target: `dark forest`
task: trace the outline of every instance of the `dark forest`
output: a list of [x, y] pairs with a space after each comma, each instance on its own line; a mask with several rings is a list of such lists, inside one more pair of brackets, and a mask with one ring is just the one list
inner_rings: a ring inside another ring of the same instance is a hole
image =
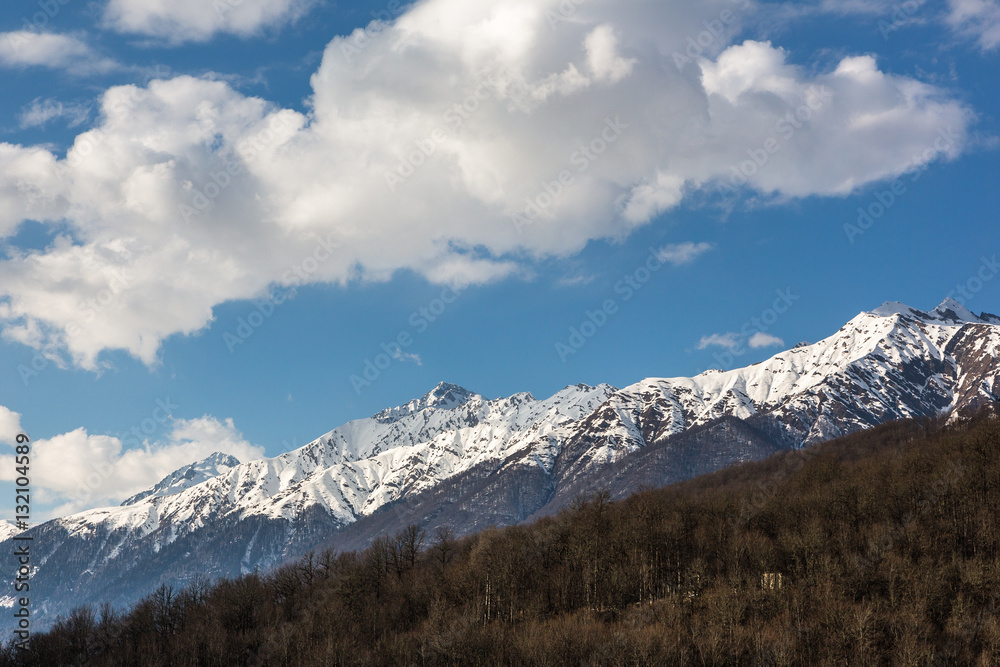
[[995, 612], [1000, 591], [1000, 537], [996, 512], [1000, 502], [1000, 423], [985, 414], [950, 426], [935, 420], [897, 422], [816, 446], [741, 465], [663, 489], [645, 490], [614, 504], [602, 493], [579, 499], [569, 510], [533, 523], [456, 538], [447, 527], [426, 532], [415, 525], [393, 536], [378, 537], [364, 552], [314, 554], [274, 571], [214, 582], [198, 581], [180, 591], [164, 586], [124, 613], [105, 606], [78, 609], [35, 638], [27, 652], [6, 645], [0, 660], [3, 665], [843, 665], [995, 665], [1000, 658], [1000, 623]]

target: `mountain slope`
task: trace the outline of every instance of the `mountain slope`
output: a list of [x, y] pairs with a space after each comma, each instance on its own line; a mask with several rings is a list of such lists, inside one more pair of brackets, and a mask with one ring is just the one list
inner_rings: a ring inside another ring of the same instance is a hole
[[240, 464], [239, 460], [230, 455], [218, 451], [200, 461], [182, 467], [167, 476], [153, 487], [135, 495], [122, 502], [120, 506], [135, 505], [140, 501], [150, 497], [174, 495], [203, 482], [223, 474]]
[[337, 428], [300, 449], [273, 458], [236, 465], [214, 460], [221, 473], [197, 483], [199, 464], [179, 470], [149, 491], [118, 507], [94, 510], [52, 521], [32, 529], [39, 551], [39, 596], [49, 601], [49, 615], [92, 597], [96, 591], [115, 603], [127, 603], [164, 581], [183, 582], [198, 574], [228, 576], [272, 566], [324, 543], [347, 549], [362, 546], [375, 535], [413, 522], [429, 528], [448, 524], [462, 534], [491, 524], [506, 525], [560, 509], [581, 493], [608, 486], [620, 497], [641, 486], [658, 486], [785, 449], [802, 447], [895, 419], [967, 412], [994, 401], [1000, 367], [1000, 317], [973, 314], [953, 300], [927, 313], [893, 302], [857, 316], [830, 337], [811, 345], [802, 345], [740, 370], [708, 371], [692, 378], [647, 379], [627, 387], [573, 385], [542, 401], [527, 393], [491, 400], [455, 385], [442, 384], [421, 398]]
[[[152, 594], [128, 615], [89, 625], [79, 616], [48, 635], [36, 634], [26, 652], [9, 645], [0, 654], [0, 665], [260, 664], [471, 665], [778, 665], [996, 665], [1000, 650], [1000, 572], [997, 567], [1000, 539], [995, 512], [1000, 500], [1000, 468], [1000, 419], [985, 411], [967, 422], [945, 426], [940, 420], [899, 421], [799, 451], [791, 451], [613, 503], [596, 496], [550, 519], [516, 527], [483, 531], [459, 540], [429, 535], [422, 553], [404, 533], [378, 542], [356, 556], [323, 552], [263, 575], [171, 595]], [[724, 421], [737, 430], [744, 422], [728, 416]]]

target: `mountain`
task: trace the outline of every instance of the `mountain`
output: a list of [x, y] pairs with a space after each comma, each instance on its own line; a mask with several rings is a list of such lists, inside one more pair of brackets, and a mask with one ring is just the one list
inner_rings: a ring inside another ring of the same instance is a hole
[[[967, 413], [997, 401], [1000, 346], [1000, 317], [975, 315], [950, 298], [929, 313], [892, 302], [857, 316], [830, 337], [813, 344], [802, 344], [760, 363], [729, 371], [711, 370], [692, 378], [653, 378], [625, 387], [575, 385], [541, 401], [527, 392], [493, 400], [444, 382], [419, 399], [339, 427], [301, 448], [274, 458], [238, 464], [221, 460], [186, 467], [118, 507], [92, 510], [32, 527], [38, 569], [33, 590], [43, 619], [95, 598], [126, 605], [164, 582], [181, 585], [198, 575], [227, 576], [268, 568], [320, 546], [350, 549], [366, 546], [372, 537], [414, 523], [429, 529], [449, 524], [459, 535], [492, 525], [508, 525], [557, 511], [581, 494], [604, 488], [620, 498], [643, 486], [659, 486], [786, 449], [800, 448], [895, 419]], [[219, 474], [197, 481], [215, 466]]]
[[1000, 497], [1000, 453], [1000, 421], [991, 413], [948, 426], [935, 419], [898, 421], [800, 450], [789, 451], [615, 502], [596, 496], [546, 521], [479, 532], [457, 540], [432, 534], [421, 554], [412, 530], [377, 542], [350, 558], [324, 551], [261, 576], [247, 576], [172, 595], [155, 593], [127, 614], [89, 624], [81, 614], [48, 634], [34, 634], [27, 651], [8, 644], [0, 650], [0, 666], [241, 665], [664, 665], [997, 665], [1000, 654], [997, 508]]
[[219, 451], [200, 461], [183, 467], [170, 474], [154, 486], [129, 498], [121, 503], [121, 506], [134, 505], [147, 498], [173, 495], [205, 481], [225, 473], [239, 465], [240, 461], [232, 456]]
[[15, 524], [6, 520], [0, 519], [0, 542], [6, 541], [15, 535], [21, 532]]

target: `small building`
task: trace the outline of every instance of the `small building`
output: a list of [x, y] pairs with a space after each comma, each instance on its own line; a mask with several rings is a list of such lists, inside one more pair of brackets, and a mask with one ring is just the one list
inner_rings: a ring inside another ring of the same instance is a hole
[[783, 580], [783, 575], [779, 572], [766, 572], [761, 575], [761, 585], [763, 590], [779, 590], [782, 588]]

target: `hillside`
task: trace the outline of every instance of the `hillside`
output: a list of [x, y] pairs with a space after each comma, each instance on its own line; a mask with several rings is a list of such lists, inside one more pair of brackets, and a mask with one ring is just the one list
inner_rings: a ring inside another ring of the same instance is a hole
[[[642, 487], [660, 487], [744, 461], [760, 460], [778, 451], [801, 448], [897, 419], [969, 414], [994, 400], [1000, 365], [1000, 318], [987, 314], [975, 315], [951, 299], [925, 312], [893, 302], [856, 316], [829, 337], [782, 352], [760, 363], [727, 371], [710, 370], [693, 377], [650, 378], [626, 387], [572, 385], [543, 400], [525, 392], [495, 399], [443, 382], [423, 397], [336, 428], [303, 447], [269, 459], [244, 462], [211, 458], [181, 469], [121, 506], [94, 509], [30, 528], [38, 550], [36, 621], [42, 626], [77, 605], [96, 600], [126, 607], [164, 583], [180, 588], [201, 577], [229, 577], [274, 567], [326, 546], [344, 550], [365, 548], [378, 535], [393, 534], [414, 523], [429, 532], [446, 525], [460, 535], [549, 515], [568, 507], [577, 496], [607, 489], [616, 500]], [[8, 590], [0, 605], [13, 605], [13, 591]]]
[[[1000, 535], [994, 511], [1000, 501], [1000, 423], [985, 411], [971, 420], [911, 420], [892, 423], [805, 449], [786, 452], [614, 503], [600, 492], [529, 525], [487, 530], [458, 540], [442, 529], [430, 536], [414, 526], [361, 552], [316, 554], [276, 571], [175, 590], [164, 587], [121, 617], [111, 610], [79, 610], [36, 639], [31, 654], [18, 664], [270, 665], [379, 664], [465, 665], [694, 664], [797, 664], [991, 665], [1000, 657], [1000, 621], [995, 614], [1000, 588]], [[1, 664], [14, 664], [9, 647]]]

